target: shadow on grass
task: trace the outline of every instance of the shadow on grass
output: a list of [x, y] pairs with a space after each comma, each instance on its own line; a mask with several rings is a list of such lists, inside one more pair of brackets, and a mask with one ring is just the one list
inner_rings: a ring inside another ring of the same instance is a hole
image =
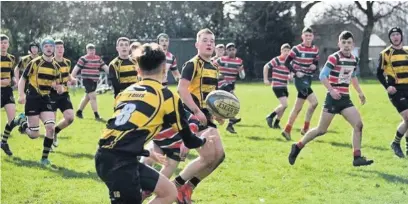
[[[401, 176], [390, 174], [383, 172], [382, 172], [375, 170], [361, 170], [362, 172], [372, 174], [376, 174], [381, 177], [388, 182], [393, 183], [397, 183], [404, 184], [408, 185], [408, 178], [405, 178]], [[372, 176], [368, 175], [362, 175], [351, 173], [349, 173], [349, 175], [354, 176], [366, 178], [368, 178], [372, 179]]]
[[252, 125], [246, 124], [237, 124], [233, 126], [240, 127], [255, 128], [267, 128], [266, 124], [265, 126], [264, 126], [257, 124]]
[[[333, 146], [340, 147], [348, 148], [352, 148], [352, 144], [350, 143], [331, 142], [329, 142], [322, 140], [316, 140], [317, 143], [322, 143], [329, 144]], [[362, 144], [363, 148], [374, 149], [374, 150], [385, 151], [391, 151], [387, 148], [375, 146], [366, 145]]]
[[44, 170], [47, 170], [53, 173], [58, 174], [63, 178], [70, 179], [70, 178], [85, 179], [92, 179], [99, 182], [102, 182], [99, 178], [96, 172], [91, 172], [89, 171], [85, 173], [81, 172], [77, 172], [73, 170], [64, 167], [53, 165], [50, 166], [52, 167], [46, 167], [41, 164], [37, 161], [25, 160], [18, 157], [14, 157], [7, 160], [7, 161], [12, 163], [17, 166], [21, 167], [34, 168], [40, 168]]
[[58, 152], [58, 150], [57, 148], [55, 154], [59, 154], [70, 157], [75, 158], [79, 158], [94, 159], [94, 154], [84, 153], [79, 153], [63, 152]]

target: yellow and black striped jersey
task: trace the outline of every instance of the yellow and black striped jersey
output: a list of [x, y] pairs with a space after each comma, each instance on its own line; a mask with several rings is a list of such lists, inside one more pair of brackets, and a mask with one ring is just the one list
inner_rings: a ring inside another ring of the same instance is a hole
[[379, 66], [384, 72], [387, 77], [387, 81], [388, 85], [392, 85], [397, 87], [402, 85], [407, 87], [408, 83], [408, 47], [404, 47], [401, 49], [394, 49], [391, 45], [384, 50], [380, 53], [379, 60]]
[[191, 94], [193, 99], [197, 106], [201, 109], [206, 107], [205, 103], [205, 99], [209, 93], [217, 89], [219, 74], [219, 70], [217, 66], [210, 62], [207, 62], [197, 55], [183, 65], [182, 72], [182, 78], [190, 81], [190, 85], [189, 85], [188, 89]]
[[[5, 79], [9, 79], [11, 84], [11, 80], [14, 75], [13, 69], [15, 66], [15, 57], [12, 55], [7, 53], [6, 56], [1, 56], [0, 68], [1, 70], [1, 80]], [[8, 87], [11, 85], [4, 86], [3, 85], [0, 87]]]
[[19, 70], [20, 74], [20, 78], [21, 77], [21, 73], [22, 74], [29, 63], [30, 61], [34, 59], [31, 55], [27, 55], [22, 57], [21, 57], [17, 66]]
[[115, 96], [121, 91], [122, 91], [131, 85], [138, 82], [138, 78], [137, 76], [138, 74], [136, 70], [136, 61], [130, 58], [126, 59], [122, 59], [118, 57], [117, 57], [111, 61], [109, 65], [109, 70], [110, 78], [111, 78]]
[[40, 95], [42, 96], [50, 94], [52, 88], [52, 84], [55, 80], [55, 82], [61, 83], [62, 79], [59, 70], [60, 68], [58, 64], [54, 59], [50, 62], [47, 61], [41, 56], [32, 60], [24, 71], [23, 76], [28, 82], [27, 95]]
[[71, 69], [71, 61], [69, 59], [63, 58], [63, 60], [61, 61], [57, 61], [57, 62], [59, 66], [59, 70], [61, 77], [61, 83], [64, 87], [64, 93], [67, 92], [68, 92], [68, 86], [67, 82], [69, 81], [69, 77]]
[[[163, 124], [168, 124], [177, 132], [184, 133], [182, 137], [186, 135], [190, 137], [193, 135], [189, 127], [182, 103], [178, 95], [168, 89], [163, 87], [160, 81], [149, 79], [143, 79], [142, 81], [130, 86], [119, 94], [115, 100], [115, 111], [112, 117], [108, 121], [106, 127], [103, 131], [99, 144], [100, 148], [107, 149], [119, 152], [127, 153], [131, 155], [141, 155], [144, 145], [151, 140], [157, 134], [161, 131]], [[194, 138], [200, 142], [195, 148], [201, 146], [202, 140], [194, 136]]]

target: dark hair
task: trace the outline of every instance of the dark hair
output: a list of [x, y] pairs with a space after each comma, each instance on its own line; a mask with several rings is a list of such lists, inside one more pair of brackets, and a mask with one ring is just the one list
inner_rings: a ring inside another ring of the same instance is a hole
[[9, 40], [9, 37], [7, 35], [3, 34], [0, 35], [0, 39], [1, 41], [4, 40]]
[[56, 39], [58, 40], [55, 40], [55, 45], [64, 45], [64, 41], [60, 39]]
[[350, 38], [352, 38], [354, 42], [354, 37], [352, 33], [349, 31], [344, 31], [340, 33], [339, 37], [339, 41], [342, 40], [346, 40]]
[[302, 34], [307, 32], [312, 33], [313, 33], [313, 29], [310, 27], [306, 27], [302, 30]]
[[281, 46], [281, 50], [286, 49], [291, 49], [291, 48], [290, 44], [286, 43]]
[[162, 71], [158, 68], [166, 61], [166, 55], [157, 43], [146, 43], [140, 48], [142, 48], [142, 52], [141, 56], [138, 56], [136, 60], [139, 66], [139, 68], [148, 74], [156, 74]]
[[157, 37], [157, 44], [162, 36], [164, 38], [166, 39], [169, 39], [169, 36], [168, 35], [164, 33], [160, 33]]
[[129, 38], [125, 37], [121, 37], [117, 39], [116, 44], [117, 45], [118, 45], [120, 41], [130, 42]]

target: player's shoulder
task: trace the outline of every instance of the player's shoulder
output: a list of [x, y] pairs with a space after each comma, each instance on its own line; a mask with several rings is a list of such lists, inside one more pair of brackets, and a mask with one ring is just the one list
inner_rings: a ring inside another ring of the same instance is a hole
[[380, 54], [384, 54], [385, 53], [390, 52], [390, 50], [392, 46], [391, 45], [385, 48], [385, 49], [380, 52]]
[[7, 56], [10, 60], [14, 62], [15, 60], [15, 56], [11, 54], [8, 53]]
[[66, 58], [63, 58], [63, 61], [67, 64], [71, 64], [71, 60]]
[[33, 63], [37, 64], [41, 62], [42, 62], [46, 61], [41, 57], [43, 56], [39, 56], [35, 58], [30, 61], [31, 64], [35, 64]]
[[236, 57], [236, 60], [240, 62], [243, 62], [242, 58], [238, 57]]
[[171, 90], [166, 87], [163, 87], [161, 90], [163, 94], [163, 99], [166, 100], [170, 99], [171, 98], [178, 97], [177, 93]]
[[119, 59], [119, 57], [116, 57], [110, 61], [109, 65], [113, 65], [118, 63]]
[[31, 58], [31, 56], [29, 55], [24, 55], [26, 56], [22, 56], [21, 59], [22, 60], [26, 60]]

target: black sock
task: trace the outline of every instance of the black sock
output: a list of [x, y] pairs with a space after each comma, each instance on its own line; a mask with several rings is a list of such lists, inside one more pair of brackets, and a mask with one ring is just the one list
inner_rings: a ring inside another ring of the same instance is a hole
[[275, 123], [273, 124], [278, 125], [279, 125], [280, 119], [275, 119]]
[[2, 143], [7, 143], [7, 141], [9, 137], [11, 132], [11, 128], [9, 124], [6, 124], [2, 139], [2, 141], [1, 139]]
[[407, 136], [405, 137], [406, 141], [406, 151], [408, 151], [408, 137]]
[[17, 125], [14, 120], [14, 119], [10, 122], [9, 127], [10, 125], [10, 133]]
[[182, 176], [177, 176], [175, 179], [175, 183], [177, 187], [184, 185], [186, 181], [182, 178], [180, 177]]
[[403, 136], [403, 134], [402, 134], [397, 131], [396, 134], [396, 135], [393, 142], [399, 144], [400, 144], [400, 142]]
[[188, 181], [193, 185], [194, 188], [198, 186], [198, 185], [201, 181], [199, 178], [195, 177], [194, 177]]
[[275, 112], [273, 112], [269, 114], [268, 118], [272, 118], [276, 116], [277, 113]]
[[55, 128], [55, 135], [56, 135], [61, 131], [61, 127], [60, 129], [57, 125]]
[[77, 110], [78, 115], [79, 114], [82, 114], [82, 110]]
[[99, 112], [94, 112], [95, 118], [100, 118], [100, 117], [98, 113]]
[[53, 139], [51, 139], [47, 137], [45, 137], [44, 140], [43, 145], [44, 149], [43, 150], [42, 159], [47, 159], [53, 143]]

